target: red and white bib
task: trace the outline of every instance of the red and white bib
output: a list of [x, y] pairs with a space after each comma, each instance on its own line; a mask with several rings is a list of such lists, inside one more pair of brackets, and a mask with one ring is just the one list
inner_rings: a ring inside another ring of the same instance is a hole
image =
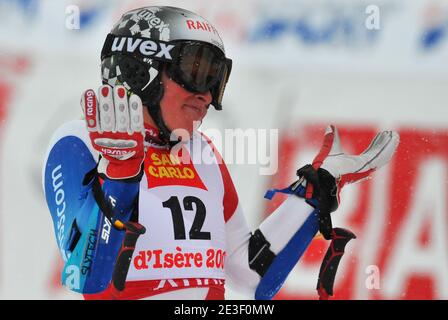
[[150, 146], [147, 152], [144, 165], [144, 175], [140, 184], [139, 207], [139, 222], [146, 227], [146, 233], [138, 239], [126, 281], [136, 281], [162, 279], [201, 278], [225, 279], [224, 269], [226, 250], [224, 207], [223, 202], [225, 191], [220, 167], [214, 151], [208, 141], [199, 134], [195, 134], [188, 143], [176, 146], [171, 151], [165, 148]]

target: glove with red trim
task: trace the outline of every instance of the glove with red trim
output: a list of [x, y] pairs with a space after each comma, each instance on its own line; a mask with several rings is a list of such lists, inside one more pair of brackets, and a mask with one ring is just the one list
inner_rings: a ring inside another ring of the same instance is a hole
[[339, 135], [337, 129], [331, 125], [326, 130], [323, 144], [320, 151], [311, 164], [305, 166], [297, 170], [297, 175], [302, 178], [291, 187], [295, 189], [301, 184], [306, 187], [306, 199], [315, 199], [319, 201], [321, 214], [320, 219], [320, 231], [326, 239], [330, 239], [331, 225], [330, 213], [336, 210], [340, 202], [340, 191], [345, 184], [357, 182], [367, 178], [375, 171], [389, 162], [393, 155], [399, 143], [399, 134], [393, 131], [385, 131], [378, 133], [372, 141], [369, 147], [362, 153], [358, 155], [346, 155], [341, 148]]
[[[327, 129], [324, 142], [324, 150], [313, 160], [313, 167], [325, 169], [336, 179], [338, 190], [337, 195], [339, 203], [339, 195], [340, 191], [345, 184], [357, 182], [367, 178], [375, 171], [389, 162], [393, 155], [399, 143], [399, 134], [393, 131], [384, 131], [377, 134], [367, 149], [359, 155], [348, 155], [344, 153], [340, 145], [339, 135], [337, 129], [333, 126], [329, 126]], [[329, 148], [328, 155], [326, 153]]]
[[345, 247], [350, 240], [357, 237], [351, 231], [340, 228], [333, 228], [330, 213], [336, 210], [340, 202], [340, 191], [345, 184], [357, 182], [367, 178], [376, 170], [389, 162], [393, 155], [399, 143], [399, 135], [393, 131], [384, 131], [377, 134], [367, 149], [359, 155], [348, 155], [344, 153], [340, 145], [340, 141], [337, 129], [333, 126], [329, 126], [326, 131], [323, 144], [320, 151], [311, 164], [304, 166], [298, 170], [297, 175], [302, 178], [290, 187], [294, 190], [300, 185], [307, 188], [305, 197], [309, 203], [319, 209], [319, 230], [326, 240], [332, 239], [320, 269], [317, 287], [320, 299], [326, 299], [333, 294], [333, 286], [339, 263], [344, 253]]
[[144, 160], [145, 153], [144, 144], [144, 132], [143, 109], [141, 99], [133, 93], [129, 98], [125, 87], [121, 86], [112, 87], [108, 85], [104, 85], [99, 87], [97, 96], [92, 89], [85, 91], [82, 97], [81, 102], [92, 145], [101, 155], [97, 169], [99, 174], [105, 176], [110, 179], [140, 179], [142, 171], [142, 164]]

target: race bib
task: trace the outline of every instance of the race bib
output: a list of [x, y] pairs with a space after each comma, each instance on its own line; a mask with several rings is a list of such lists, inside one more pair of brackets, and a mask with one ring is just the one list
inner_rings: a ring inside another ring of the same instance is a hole
[[223, 210], [224, 187], [218, 163], [203, 163], [199, 157], [204, 152], [203, 148], [211, 149], [207, 143], [201, 143], [202, 148], [193, 148], [188, 144], [183, 147], [181, 157], [171, 155], [169, 150], [149, 148], [144, 166], [145, 173], [140, 185], [139, 210], [139, 220], [146, 228], [146, 233], [139, 238], [133, 255], [127, 280], [141, 280], [191, 278], [206, 278], [225, 279], [224, 272], [226, 251], [225, 244], [225, 224]]

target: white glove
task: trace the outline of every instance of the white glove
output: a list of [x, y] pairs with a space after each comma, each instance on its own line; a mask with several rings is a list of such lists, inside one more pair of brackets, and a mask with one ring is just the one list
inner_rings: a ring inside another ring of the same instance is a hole
[[145, 155], [144, 142], [144, 132], [143, 109], [141, 99], [133, 93], [129, 98], [126, 89], [122, 86], [116, 86], [113, 88], [107, 84], [99, 87], [97, 97], [94, 90], [90, 89], [84, 92], [81, 101], [81, 105], [85, 115], [86, 124], [93, 147], [102, 154], [98, 164], [98, 173], [102, 174], [111, 179], [126, 179], [138, 177], [141, 172], [141, 166], [144, 160]]
[[397, 132], [391, 131], [383, 131], [378, 133], [367, 148], [360, 155], [349, 155], [345, 154], [341, 147], [338, 131], [333, 125], [330, 125], [325, 132], [324, 142], [321, 150], [314, 160], [312, 164], [315, 169], [321, 168], [327, 170], [336, 180], [338, 191], [347, 183], [352, 183], [360, 181], [369, 177], [373, 172], [382, 167], [390, 161], [399, 143], [399, 136]]
[[388, 163], [392, 157], [399, 143], [399, 135], [393, 131], [385, 131], [378, 133], [369, 146], [364, 152], [358, 155], [348, 155], [344, 153], [340, 145], [340, 139], [337, 129], [333, 126], [329, 126], [325, 133], [324, 141], [319, 153], [314, 159], [311, 165], [309, 164], [297, 170], [297, 175], [301, 178], [290, 187], [294, 191], [301, 185], [306, 188], [305, 199], [316, 199], [319, 203], [319, 229], [326, 239], [332, 238], [332, 226], [330, 213], [336, 210], [340, 202], [340, 192], [343, 186], [347, 183], [353, 183], [368, 178], [374, 171]]

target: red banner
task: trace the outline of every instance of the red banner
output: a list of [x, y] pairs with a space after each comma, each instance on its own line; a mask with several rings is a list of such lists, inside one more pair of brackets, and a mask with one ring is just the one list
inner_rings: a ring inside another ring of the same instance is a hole
[[[341, 195], [341, 206], [333, 215], [333, 226], [347, 228], [355, 233], [358, 238], [349, 243], [335, 282], [334, 299], [448, 299], [448, 212], [447, 207], [448, 179], [448, 130], [402, 128], [397, 130], [401, 138], [397, 151], [389, 165], [373, 174], [373, 178], [345, 188]], [[296, 136], [286, 135], [281, 138], [279, 149], [279, 168], [283, 169], [273, 178], [273, 182], [269, 187], [281, 188], [290, 184], [295, 178], [295, 171], [301, 166], [311, 160], [318, 150], [322, 142], [326, 124], [303, 126]], [[277, 295], [275, 299], [317, 299], [317, 294], [315, 288], [320, 264], [329, 242], [317, 237], [288, 278], [283, 290]], [[336, 125], [339, 130], [342, 145], [346, 153], [357, 154], [362, 152], [380, 129], [373, 127], [346, 125]], [[268, 203], [267, 212], [271, 212], [285, 199], [281, 194]]]
[[6, 116], [6, 110], [11, 93], [11, 88], [6, 83], [0, 82], [0, 131], [3, 126]]

